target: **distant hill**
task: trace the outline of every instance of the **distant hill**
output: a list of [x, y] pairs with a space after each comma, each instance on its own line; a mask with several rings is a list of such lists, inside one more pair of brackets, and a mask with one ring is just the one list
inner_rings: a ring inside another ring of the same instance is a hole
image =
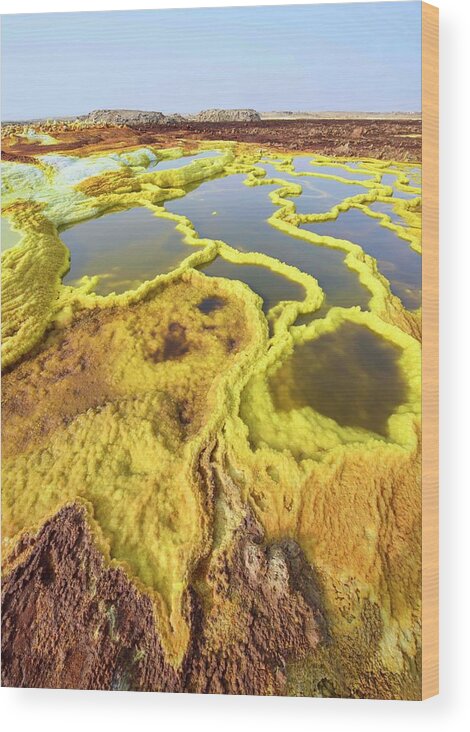
[[209, 109], [190, 116], [190, 120], [198, 122], [253, 122], [260, 121], [261, 118], [259, 113], [253, 109]]
[[421, 119], [421, 112], [360, 112], [330, 111], [317, 112], [299, 111], [273, 111], [271, 112], [261, 112], [259, 116], [261, 120], [307, 120], [311, 119], [328, 120], [347, 120], [351, 119], [372, 120], [382, 119], [387, 120], [397, 120], [401, 119], [414, 120]]
[[[125, 126], [139, 128], [163, 125], [174, 126], [181, 126], [188, 122], [215, 123], [254, 123], [266, 120], [378, 120], [421, 120], [421, 112], [342, 112], [326, 111], [322, 112], [302, 111], [282, 111], [258, 112], [252, 108], [245, 109], [208, 109], [195, 114], [167, 114], [157, 111], [151, 111], [124, 109], [104, 109], [94, 110], [88, 114], [75, 117], [67, 116], [53, 118], [58, 122], [68, 122], [76, 120], [88, 122], [92, 125], [108, 125]], [[19, 125], [24, 124], [39, 125], [52, 120], [43, 119], [17, 120], [4, 120], [3, 125]]]
[[161, 124], [165, 117], [162, 112], [133, 110], [118, 109], [116, 110], [95, 110], [88, 114], [83, 119], [93, 124], [99, 124], [101, 123], [115, 125], [125, 125], [130, 127], [153, 126]]

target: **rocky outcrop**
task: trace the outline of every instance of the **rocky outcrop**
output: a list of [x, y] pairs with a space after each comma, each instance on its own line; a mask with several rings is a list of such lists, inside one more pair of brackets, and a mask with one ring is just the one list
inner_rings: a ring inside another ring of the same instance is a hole
[[261, 120], [260, 116], [254, 109], [211, 109], [202, 111], [197, 114], [186, 117], [179, 114], [164, 115], [162, 112], [117, 109], [115, 110], [95, 110], [82, 119], [94, 125], [103, 124], [117, 126], [125, 126], [138, 128], [155, 126], [159, 125], [172, 126], [182, 125], [189, 120], [196, 122], [256, 122]]
[[228, 547], [212, 556], [206, 577], [209, 591], [212, 601], [205, 614], [193, 613], [193, 648], [187, 658], [186, 690], [199, 693], [209, 693], [283, 695], [287, 690], [289, 662], [304, 659], [315, 652], [319, 644], [328, 643], [329, 637], [318, 579], [295, 541], [289, 539], [266, 544], [259, 526], [249, 511], [236, 530]]
[[158, 125], [164, 123], [165, 117], [162, 112], [118, 109], [116, 110], [94, 110], [85, 118], [89, 123], [96, 124], [123, 125], [131, 127], [142, 127]]
[[253, 109], [209, 109], [192, 116], [192, 120], [198, 122], [251, 122], [260, 121], [260, 115]]
[[179, 114], [175, 113], [175, 114], [166, 115], [160, 123], [168, 126], [183, 126], [188, 121], [185, 117]]

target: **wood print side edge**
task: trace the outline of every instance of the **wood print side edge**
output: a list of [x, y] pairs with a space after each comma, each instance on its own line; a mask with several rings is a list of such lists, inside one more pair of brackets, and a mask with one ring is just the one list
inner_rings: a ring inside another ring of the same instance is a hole
[[422, 406], [423, 410], [422, 481], [422, 640], [423, 645], [422, 668], [422, 698], [426, 699], [439, 693], [439, 618], [438, 613], [439, 529], [438, 478], [439, 474], [438, 441], [439, 434], [438, 415], [439, 342], [439, 257], [438, 238], [439, 216], [438, 212], [439, 196], [438, 122], [439, 116], [439, 38], [438, 34], [439, 12], [437, 7], [422, 2], [422, 132], [423, 196], [422, 219], [423, 247], [423, 299], [422, 316], [423, 320], [422, 381], [423, 387]]

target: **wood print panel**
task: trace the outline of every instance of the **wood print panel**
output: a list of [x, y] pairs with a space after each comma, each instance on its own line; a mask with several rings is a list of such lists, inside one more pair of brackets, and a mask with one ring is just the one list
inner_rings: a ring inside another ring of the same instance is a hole
[[2, 17], [2, 532], [3, 552], [2, 681], [4, 686], [418, 700], [437, 693], [437, 381], [438, 315], [437, 10], [415, 1], [265, 7], [16, 15]]

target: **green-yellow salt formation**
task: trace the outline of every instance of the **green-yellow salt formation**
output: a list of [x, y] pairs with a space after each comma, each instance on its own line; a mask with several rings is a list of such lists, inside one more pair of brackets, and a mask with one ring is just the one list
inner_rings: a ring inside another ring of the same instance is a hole
[[[316, 171], [296, 174], [291, 157], [275, 158], [278, 177], [268, 180], [258, 162], [268, 154], [253, 147], [218, 142], [219, 156], [202, 158], [177, 169], [159, 170], [148, 163], [181, 157], [182, 150], [142, 148], [81, 158], [48, 154], [33, 164], [3, 163], [4, 214], [22, 237], [19, 244], [2, 255], [3, 303], [3, 537], [6, 556], [24, 532], [40, 526], [64, 504], [77, 500], [86, 505], [98, 543], [109, 561], [124, 566], [129, 576], [153, 599], [156, 622], [167, 657], [178, 668], [191, 641], [187, 589], [194, 586], [213, 613], [218, 600], [213, 587], [218, 555], [233, 539], [249, 511], [262, 528], [266, 542], [295, 539], [319, 577], [329, 636], [310, 656], [290, 659], [287, 693], [368, 696], [416, 697], [420, 687], [420, 443], [421, 377], [420, 312], [407, 311], [373, 260], [359, 245], [299, 229], [302, 223], [328, 220], [353, 206], [391, 230], [420, 253], [420, 190], [409, 185], [405, 164], [364, 159], [356, 169], [345, 160], [317, 159], [339, 167], [336, 179], [348, 185], [356, 181], [341, 177], [341, 170], [370, 173], [363, 191], [322, 214], [297, 215], [295, 201], [305, 176], [323, 176]], [[273, 213], [267, 224], [286, 234], [286, 245], [295, 247], [296, 239], [345, 251], [345, 263], [370, 292], [369, 309], [335, 307], [306, 325], [295, 325], [299, 315], [318, 311], [325, 297], [315, 278], [266, 254], [239, 251], [227, 242], [200, 238], [188, 218], [165, 212], [164, 201], [184, 196], [188, 186], [233, 173], [246, 173], [246, 186], [274, 184]], [[403, 396], [384, 417], [384, 429], [377, 432], [361, 423], [342, 424], [308, 404], [276, 402], [275, 380], [309, 379], [309, 374], [292, 371], [292, 357], [308, 343], [314, 355], [316, 342], [347, 327], [364, 329], [394, 352]], [[157, 216], [173, 220], [188, 245], [188, 256], [172, 273], [155, 276], [124, 294], [96, 295], [93, 271], [74, 288], [61, 284], [69, 265], [69, 252], [59, 237], [61, 228], [91, 217], [144, 205]], [[261, 299], [242, 283], [206, 277], [194, 268], [219, 255], [232, 262], [262, 265], [304, 286], [304, 301], [280, 302], [265, 316]], [[369, 207], [375, 201], [391, 203], [404, 223], [400, 225]], [[396, 199], [380, 176], [395, 172], [397, 188], [416, 195]], [[235, 595], [219, 612], [236, 617], [238, 600]], [[298, 185], [283, 180], [283, 170], [298, 177]], [[209, 477], [209, 461], [218, 480]]]

